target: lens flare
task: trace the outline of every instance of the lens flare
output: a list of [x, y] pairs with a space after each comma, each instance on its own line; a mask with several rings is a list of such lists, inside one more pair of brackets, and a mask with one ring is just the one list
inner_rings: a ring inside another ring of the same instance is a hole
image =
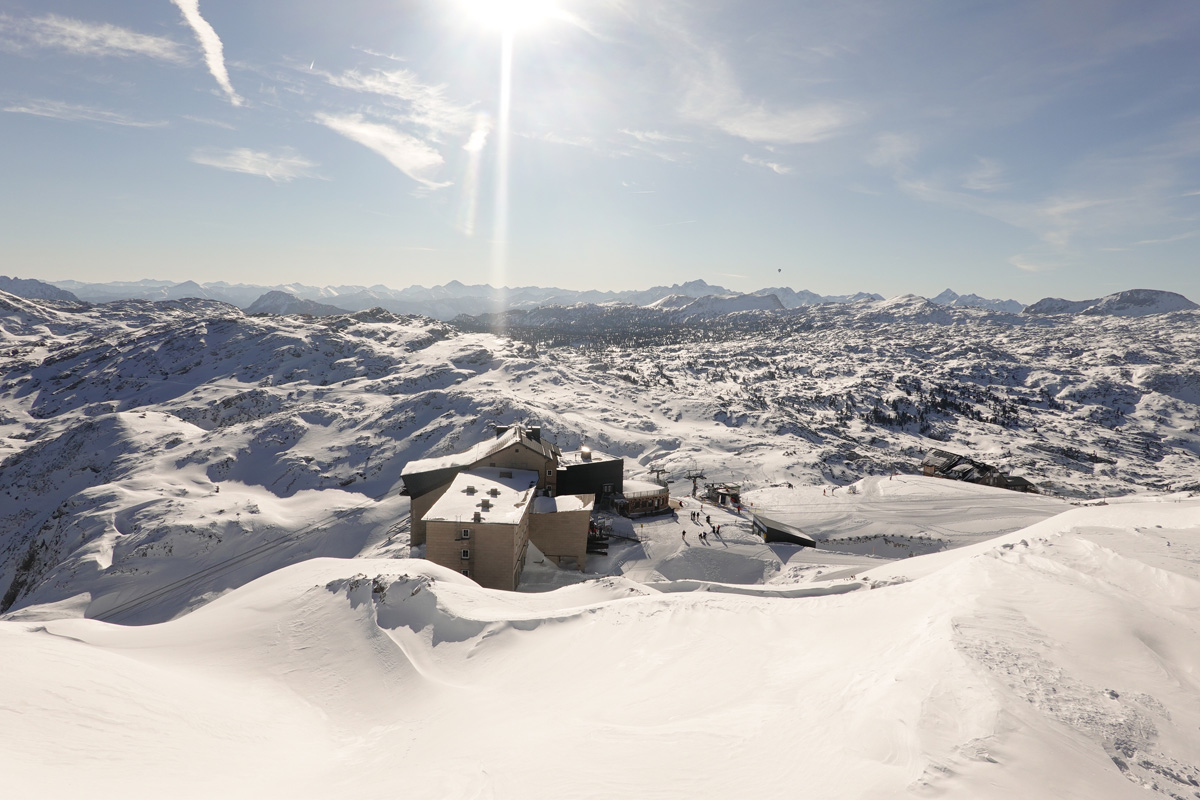
[[541, 26], [557, 16], [559, 12], [556, 2], [552, 0], [459, 0], [466, 17], [483, 26], [506, 33], [524, 31]]

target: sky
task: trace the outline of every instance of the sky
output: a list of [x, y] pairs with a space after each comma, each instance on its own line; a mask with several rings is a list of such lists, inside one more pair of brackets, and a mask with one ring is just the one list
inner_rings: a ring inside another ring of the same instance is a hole
[[1104, 0], [921, 1], [629, 0], [146, 0], [137, 4], [72, 0], [5, 0], [0, 18], [0, 273], [30, 278], [93, 281], [161, 279], [277, 284], [427, 286], [449, 282], [625, 290], [701, 279], [739, 291], [785, 285], [823, 293], [936, 294], [946, 288], [1029, 303], [1048, 295], [1080, 300], [1130, 288], [1158, 288], [1200, 298], [1200, 4], [1187, 0], [1138, 3]]

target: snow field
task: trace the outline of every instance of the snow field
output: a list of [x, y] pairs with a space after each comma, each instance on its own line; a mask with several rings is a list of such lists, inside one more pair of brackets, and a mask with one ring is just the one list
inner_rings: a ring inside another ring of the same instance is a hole
[[[17, 743], [0, 756], [17, 789], [53, 795], [86, 787], [93, 796], [203, 796], [217, 788], [233, 797], [281, 789], [311, 796], [348, 790], [446, 797], [764, 796], [1041, 798], [1146, 796], [1141, 784], [1182, 792], [1200, 773], [1200, 591], [1195, 562], [1177, 559], [1164, 542], [1196, 539], [1199, 504], [1143, 504], [1136, 516], [1156, 533], [1130, 532], [1121, 507], [1079, 509], [995, 541], [881, 566], [879, 588], [818, 597], [774, 598], [708, 592], [660, 593], [624, 578], [609, 578], [539, 594], [491, 592], [425, 561], [316, 559], [271, 573], [170, 623], [122, 628], [86, 619], [0, 622], [4, 675], [0, 696]], [[1168, 562], [1151, 567], [1137, 556], [1152, 549]]]

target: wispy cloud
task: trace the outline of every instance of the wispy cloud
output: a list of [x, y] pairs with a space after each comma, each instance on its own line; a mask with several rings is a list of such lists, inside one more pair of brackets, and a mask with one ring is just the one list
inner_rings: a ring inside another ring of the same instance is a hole
[[20, 113], [69, 121], [96, 122], [127, 127], [144, 128], [166, 127], [168, 123], [164, 121], [150, 121], [138, 120], [119, 113], [93, 107], [71, 104], [59, 101], [40, 99], [3, 108], [5, 112]]
[[110, 24], [89, 22], [53, 14], [41, 17], [22, 19], [14, 19], [6, 15], [0, 15], [0, 47], [18, 52], [34, 48], [61, 49], [76, 55], [103, 57], [143, 57], [175, 63], [184, 63], [188, 53], [179, 43], [167, 38], [139, 33]]
[[789, 167], [778, 163], [754, 157], [747, 154], [742, 157], [743, 162], [751, 165], [764, 167], [773, 171], [778, 174], [783, 175], [790, 174], [793, 170]]
[[397, 62], [406, 62], [408, 59], [391, 54], [385, 53], [368, 48], [356, 46], [352, 46], [352, 49], [365, 54], [386, 59]]
[[525, 133], [517, 134], [525, 138], [532, 139], [558, 145], [585, 148], [593, 148], [595, 145], [595, 140], [590, 137], [584, 136], [574, 136], [560, 133], [553, 131], [547, 131], [540, 133]]
[[730, 135], [760, 144], [807, 144], [821, 141], [836, 135], [856, 120], [857, 114], [847, 105], [830, 102], [818, 102], [790, 107], [773, 107], [765, 101], [748, 99], [739, 86], [730, 66], [720, 55], [710, 52], [694, 61], [683, 74], [686, 85], [681, 104], [681, 113], [687, 119], [716, 129]]
[[210, 23], [202, 17], [199, 11], [199, 0], [171, 0], [181, 12], [185, 20], [192, 29], [204, 52], [206, 64], [211, 74], [234, 106], [241, 106], [244, 101], [237, 93], [232, 86], [224, 60], [222, 41]]
[[906, 168], [919, 151], [919, 145], [917, 139], [910, 135], [892, 132], [885, 132], [876, 136], [873, 149], [866, 155], [866, 161], [873, 166], [887, 168], [895, 170]]
[[1009, 183], [1003, 179], [1005, 172], [1004, 167], [997, 161], [991, 158], [979, 157], [976, 168], [968, 172], [963, 179], [963, 188], [973, 191], [982, 192], [993, 192], [1009, 187]]
[[678, 143], [684, 143], [692, 141], [690, 137], [672, 134], [668, 134], [656, 131], [643, 131], [624, 129], [620, 129], [620, 133], [627, 135], [636, 139], [639, 143], [657, 145], [661, 144]]
[[460, 132], [471, 128], [476, 114], [468, 107], [453, 103], [445, 97], [445, 87], [425, 84], [409, 69], [393, 70], [373, 70], [369, 71], [349, 70], [338, 75], [328, 74], [327, 79], [331, 85], [357, 92], [373, 94], [400, 102], [400, 108], [404, 113], [402, 121], [419, 125], [436, 134]]
[[444, 162], [442, 156], [425, 142], [384, 124], [367, 121], [361, 114], [336, 115], [319, 113], [315, 116], [319, 122], [337, 133], [374, 151], [406, 175], [428, 189], [445, 188], [449, 183], [435, 181], [429, 176], [438, 170]]
[[1009, 262], [1018, 269], [1025, 272], [1034, 273], [1056, 270], [1057, 266], [1039, 259], [1033, 259], [1021, 254], [1010, 257]]
[[288, 182], [296, 178], [319, 177], [313, 170], [317, 165], [290, 148], [285, 148], [275, 153], [252, 150], [248, 148], [222, 149], [214, 148], [203, 148], [193, 152], [189, 157], [192, 162], [229, 171], [261, 176], [276, 182]]
[[1135, 242], [1133, 243], [1138, 246], [1145, 246], [1167, 244], [1190, 239], [1196, 237], [1200, 232], [1195, 230], [1168, 237], [1155, 239], [1147, 239]]
[[229, 130], [235, 130], [235, 126], [227, 122], [204, 117], [200, 117], [192, 115], [182, 115], [182, 118], [189, 121]]

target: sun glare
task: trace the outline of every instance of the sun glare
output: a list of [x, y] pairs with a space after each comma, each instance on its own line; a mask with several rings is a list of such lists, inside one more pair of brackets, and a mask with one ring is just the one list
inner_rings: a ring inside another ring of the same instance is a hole
[[530, 30], [539, 27], [557, 16], [559, 10], [555, 0], [460, 0], [466, 16], [478, 24], [489, 28], [507, 33]]

